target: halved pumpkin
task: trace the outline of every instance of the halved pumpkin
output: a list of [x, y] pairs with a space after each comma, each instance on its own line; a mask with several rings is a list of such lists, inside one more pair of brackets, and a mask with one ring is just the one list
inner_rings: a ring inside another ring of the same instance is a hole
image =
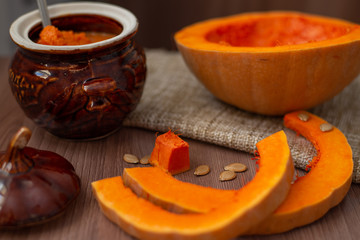
[[130, 234], [141, 239], [228, 239], [243, 233], [253, 225], [255, 225], [263, 219], [280, 205], [286, 196], [293, 176], [293, 169], [292, 162], [286, 136], [283, 131], [281, 131], [259, 142], [258, 145], [260, 155], [259, 170], [251, 182], [239, 190], [233, 199], [227, 204], [203, 214], [196, 214], [192, 213], [184, 214], [177, 214], [169, 212], [134, 194], [129, 188], [125, 187], [121, 177], [117, 177], [100, 180], [92, 183], [92, 187], [95, 195], [103, 212], [109, 219], [117, 224]]
[[336, 19], [294, 12], [259, 12], [257, 13], [246, 13], [238, 15], [204, 21], [189, 26], [177, 32], [174, 37], [178, 48], [191, 71], [215, 96], [225, 102], [246, 110], [258, 113], [272, 115], [278, 115], [297, 110], [310, 108], [336, 95], [360, 73], [360, 27], [356, 24]]
[[[308, 224], [322, 217], [328, 210], [341, 202], [346, 195], [351, 185], [353, 169], [352, 150], [346, 138], [340, 130], [333, 126], [330, 131], [321, 131], [320, 126], [326, 126], [328, 123], [324, 120], [310, 113], [300, 111], [285, 115], [284, 120], [285, 126], [297, 132], [312, 142], [317, 151], [317, 154], [309, 165], [312, 169], [305, 176], [298, 178], [292, 186], [286, 199], [276, 211], [256, 227], [251, 229], [248, 233], [257, 234], [269, 234], [283, 232], [301, 226]], [[299, 114], [310, 116], [308, 120], [304, 121], [300, 119]]]

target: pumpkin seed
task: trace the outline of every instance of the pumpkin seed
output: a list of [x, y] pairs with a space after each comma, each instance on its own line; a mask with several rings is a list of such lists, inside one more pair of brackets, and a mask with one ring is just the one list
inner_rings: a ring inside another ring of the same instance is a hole
[[194, 174], [194, 175], [201, 176], [208, 174], [210, 171], [210, 167], [207, 165], [200, 165], [195, 169]]
[[145, 156], [140, 159], [140, 163], [144, 165], [149, 164], [149, 160], [151, 156], [152, 155], [147, 155]]
[[224, 171], [220, 174], [219, 179], [221, 181], [227, 181], [232, 180], [236, 178], [236, 173], [234, 171], [226, 170]]
[[320, 125], [320, 130], [323, 132], [327, 132], [332, 130], [333, 128], [334, 127], [330, 124], [328, 123], [324, 123]]
[[309, 120], [310, 116], [308, 114], [304, 113], [300, 113], [299, 112], [298, 117], [301, 121], [306, 122]]
[[247, 170], [247, 166], [241, 163], [234, 163], [230, 164], [224, 167], [224, 170], [228, 170], [236, 172], [243, 172]]
[[139, 160], [135, 155], [131, 154], [124, 154], [123, 159], [125, 162], [134, 164], [139, 163]]

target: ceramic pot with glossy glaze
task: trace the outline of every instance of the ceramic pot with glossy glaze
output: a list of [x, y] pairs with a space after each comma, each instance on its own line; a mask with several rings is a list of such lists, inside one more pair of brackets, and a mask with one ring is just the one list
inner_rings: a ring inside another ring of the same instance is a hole
[[72, 46], [56, 46], [44, 45], [36, 43], [42, 28], [39, 12], [37, 10], [24, 15], [19, 18], [11, 25], [10, 32], [11, 38], [19, 47], [12, 60], [9, 71], [9, 82], [14, 96], [26, 115], [39, 126], [44, 128], [56, 136], [74, 139], [87, 139], [100, 138], [106, 136], [120, 128], [123, 120], [137, 106], [142, 94], [146, 76], [146, 63], [144, 51], [134, 40], [138, 26], [138, 22], [135, 16], [127, 10], [110, 4], [86, 2], [77, 2], [49, 6], [49, 14], [52, 20], [52, 24], [62, 30], [69, 30], [91, 32], [102, 32], [114, 34], [114, 37], [98, 42], [88, 44]]

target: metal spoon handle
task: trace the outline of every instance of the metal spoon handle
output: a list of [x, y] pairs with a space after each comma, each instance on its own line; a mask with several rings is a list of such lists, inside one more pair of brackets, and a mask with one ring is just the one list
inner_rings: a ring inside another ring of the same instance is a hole
[[49, 25], [51, 25], [51, 23], [48, 11], [47, 4], [46, 0], [37, 0], [38, 7], [39, 9], [43, 27], [45, 27]]

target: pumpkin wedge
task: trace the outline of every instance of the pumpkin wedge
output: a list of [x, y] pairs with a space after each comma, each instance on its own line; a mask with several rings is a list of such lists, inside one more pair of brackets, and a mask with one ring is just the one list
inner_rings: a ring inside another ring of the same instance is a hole
[[285, 126], [297, 132], [312, 142], [317, 151], [317, 154], [308, 166], [312, 169], [305, 176], [298, 178], [292, 186], [286, 199], [278, 209], [257, 227], [251, 229], [248, 233], [255, 234], [268, 234], [284, 232], [294, 228], [308, 224], [322, 217], [328, 210], [341, 202], [347, 193], [351, 184], [353, 169], [352, 150], [345, 137], [341, 131], [324, 120], [312, 114], [302, 111], [298, 111], [285, 115], [284, 120]]
[[92, 183], [93, 191], [103, 213], [112, 221], [120, 226], [123, 230], [136, 237], [142, 239], [229, 239], [245, 232], [252, 226], [257, 224], [278, 207], [285, 198], [290, 187], [293, 174], [293, 167], [286, 136], [282, 130], [264, 139], [258, 143], [258, 149], [260, 154], [259, 169], [253, 180], [239, 190], [233, 199], [227, 204], [203, 214], [194, 213], [180, 214], [171, 213], [134, 194], [130, 188], [125, 187], [121, 177], [117, 177], [100, 180]]
[[135, 168], [125, 168], [123, 172], [123, 180], [125, 185], [133, 190], [137, 195], [150, 201], [157, 205], [158, 205], [169, 211], [177, 213], [205, 213], [210, 211], [215, 208], [228, 203], [230, 199], [234, 199], [237, 192], [236, 190], [227, 190], [217, 189], [209, 187], [205, 187], [198, 185], [180, 181], [173, 177], [168, 173], [157, 167], [137, 167]]
[[[317, 150], [317, 156], [313, 159], [309, 165], [311, 171], [306, 175], [297, 179], [292, 186], [286, 199], [278, 209], [261, 223], [248, 231], [248, 234], [268, 234], [284, 232], [294, 228], [308, 224], [320, 218], [331, 208], [339, 203], [345, 196], [351, 184], [351, 180], [353, 168], [352, 153], [351, 149], [345, 137], [338, 129], [316, 116], [307, 112], [301, 111], [293, 112], [284, 116], [285, 126], [296, 131], [311, 141]], [[174, 208], [202, 212], [207, 211], [207, 204], [206, 189], [196, 185], [196, 201], [193, 200], [194, 196], [187, 194], [177, 197], [176, 193], [172, 192], [170, 187], [163, 193], [162, 189], [151, 185], [156, 184], [149, 180], [147, 173], [153, 171], [149, 169], [125, 169], [124, 178], [132, 178], [127, 180], [131, 184], [128, 184], [136, 193], [147, 198], [168, 209]], [[225, 204], [220, 200], [215, 199], [211, 206]], [[171, 184], [177, 180], [169, 180], [164, 176], [165, 181], [161, 184]], [[217, 190], [223, 194], [230, 194], [225, 190]], [[181, 191], [186, 191], [183, 185]]]

